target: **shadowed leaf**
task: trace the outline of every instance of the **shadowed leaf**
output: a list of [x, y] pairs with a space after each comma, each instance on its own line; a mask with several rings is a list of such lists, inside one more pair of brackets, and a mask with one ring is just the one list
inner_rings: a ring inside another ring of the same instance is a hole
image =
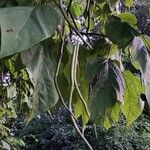
[[[92, 63], [87, 66], [87, 70], [94, 74], [87, 77], [91, 81], [92, 87], [90, 94], [90, 104], [91, 117], [96, 123], [101, 124], [104, 126], [109, 127], [108, 124], [106, 126], [105, 124], [106, 119], [111, 125], [112, 123], [112, 122], [116, 121], [115, 117], [112, 118], [112, 115], [111, 115], [113, 107], [115, 107], [116, 101], [121, 102], [123, 101], [124, 85], [124, 81], [120, 70], [118, 66], [111, 60], [107, 60], [101, 61], [103, 60], [99, 60]], [[117, 115], [117, 113], [113, 113], [113, 115]], [[94, 82], [95, 78], [97, 78], [96, 81], [95, 80]], [[116, 111], [121, 111], [117, 108], [118, 110]]]

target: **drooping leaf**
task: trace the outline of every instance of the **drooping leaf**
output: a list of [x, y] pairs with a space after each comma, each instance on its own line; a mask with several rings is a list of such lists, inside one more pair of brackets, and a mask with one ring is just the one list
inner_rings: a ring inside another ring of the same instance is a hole
[[115, 16], [112, 16], [108, 18], [105, 24], [105, 28], [106, 36], [107, 34], [109, 38], [113, 43], [118, 45], [119, 47], [124, 48], [131, 43], [133, 39], [135, 34], [137, 34], [133, 28], [127, 23], [126, 22], [122, 22], [121, 19]]
[[[100, 60], [98, 60], [92, 63], [87, 66], [87, 73], [89, 81], [91, 81], [91, 85], [90, 100], [89, 105], [90, 107], [91, 117], [95, 122], [99, 124], [100, 123], [103, 125], [101, 126], [106, 126], [109, 127], [107, 123], [107, 125], [105, 125], [106, 121], [106, 120], [111, 124], [117, 119], [113, 119], [111, 115], [113, 107], [115, 106], [116, 102], [121, 102], [123, 101], [124, 85], [124, 81], [120, 70], [118, 66], [111, 60], [107, 60], [105, 59], [104, 61]], [[88, 76], [89, 72], [91, 72], [90, 75], [89, 74]], [[119, 110], [120, 109], [116, 110], [119, 111]], [[112, 114], [115, 115], [115, 113]]]
[[1, 41], [0, 58], [2, 58], [28, 49], [34, 45], [35, 44], [48, 38], [53, 34], [56, 27], [59, 22], [59, 16], [56, 10], [52, 7], [48, 5], [40, 5], [42, 6], [34, 7], [18, 7], [4, 8], [0, 10], [0, 21], [1, 33], [2, 33], [1, 37]]
[[140, 37], [135, 37], [133, 41], [133, 51], [135, 55], [135, 57], [141, 68], [142, 76], [143, 81], [144, 81], [146, 95], [149, 105], [150, 103], [150, 56], [147, 49], [144, 44]]
[[125, 4], [127, 7], [131, 7], [133, 4], [133, 0], [125, 0]]
[[51, 56], [49, 52], [50, 52], [49, 49], [44, 49], [43, 46], [38, 44], [39, 45], [34, 46], [31, 50], [25, 51], [21, 53], [23, 63], [26, 65], [30, 74], [30, 78], [32, 79], [34, 85], [34, 89], [31, 102], [32, 102], [32, 107], [33, 105], [32, 112], [31, 117], [32, 117], [51, 108], [56, 104], [58, 100], [58, 96], [57, 92], [55, 88], [54, 81], [55, 66], [53, 61], [54, 61], [55, 56]]
[[125, 82], [126, 88], [125, 87], [124, 103], [122, 103], [121, 109], [126, 118], [127, 124], [128, 125], [129, 125], [134, 121], [141, 115], [143, 108], [144, 104], [143, 106], [143, 102], [140, 98], [140, 95], [143, 90], [143, 87], [141, 85], [140, 78], [135, 76], [130, 72], [129, 71], [125, 71], [123, 74]]

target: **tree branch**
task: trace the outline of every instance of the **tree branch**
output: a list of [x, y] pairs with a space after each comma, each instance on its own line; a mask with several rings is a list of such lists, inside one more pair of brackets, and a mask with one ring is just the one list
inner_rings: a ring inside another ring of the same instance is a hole
[[60, 4], [57, 3], [56, 0], [53, 0], [54, 2], [59, 8], [65, 20], [66, 20], [69, 25], [74, 31], [82, 40], [90, 49], [92, 49], [92, 45], [91, 47], [90, 43], [87, 42], [82, 36], [78, 30], [77, 28], [76, 30], [76, 27], [74, 25], [69, 19], [65, 11], [62, 6], [62, 0], [60, 0]]
[[108, 36], [104, 34], [97, 33], [87, 32], [89, 33], [85, 32], [80, 32], [80, 34], [88, 36], [98, 36], [108, 38]]

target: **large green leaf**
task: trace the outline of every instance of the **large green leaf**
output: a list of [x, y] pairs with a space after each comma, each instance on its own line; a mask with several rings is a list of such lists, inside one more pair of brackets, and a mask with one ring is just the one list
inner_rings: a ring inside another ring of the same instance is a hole
[[150, 56], [146, 47], [145, 47], [144, 43], [141, 39], [140, 37], [135, 37], [133, 43], [133, 51], [135, 55], [135, 57], [141, 68], [143, 81], [144, 81], [146, 95], [149, 105], [150, 103]]
[[1, 34], [2, 32], [1, 39], [1, 43], [0, 58], [2, 58], [30, 48], [31, 47], [35, 44], [46, 39], [52, 35], [59, 21], [59, 16], [56, 10], [52, 7], [48, 5], [40, 5], [42, 6], [34, 7], [18, 7], [4, 8], [0, 10], [0, 20]]
[[48, 50], [50, 49], [43, 49], [43, 46], [39, 44], [35, 46], [30, 50], [26, 51], [25, 51], [21, 53], [23, 63], [27, 66], [27, 71], [28, 69], [29, 73], [34, 85], [34, 89], [31, 101], [32, 103], [33, 108], [31, 116], [32, 117], [51, 108], [56, 104], [58, 100], [58, 96], [57, 92], [55, 88], [54, 81], [54, 75], [56, 67], [55, 67], [54, 63], [55, 59], [54, 60], [55, 56], [53, 55], [51, 55], [51, 51]]
[[119, 47], [124, 48], [131, 43], [133, 39], [135, 34], [136, 34], [135, 30], [127, 23], [126, 22], [122, 22], [120, 18], [115, 16], [112, 16], [108, 18], [105, 24], [105, 28], [106, 36], [107, 34], [109, 38], [113, 43], [118, 45]]
[[123, 102], [121, 108], [123, 113], [125, 116], [127, 121], [127, 125], [129, 125], [134, 121], [141, 115], [143, 108], [144, 105], [143, 104], [142, 100], [140, 99], [140, 95], [143, 90], [142, 86], [141, 85], [140, 78], [135, 76], [130, 72], [129, 71], [125, 71], [123, 74], [126, 86], [125, 91], [124, 100], [124, 104]]
[[[90, 95], [90, 107], [91, 117], [96, 123], [100, 123], [104, 126], [106, 126], [106, 123], [108, 128], [108, 123], [105, 122], [107, 122], [111, 123], [114, 121], [116, 121], [112, 115], [111, 115], [113, 107], [115, 107], [116, 102], [121, 102], [123, 101], [124, 85], [124, 81], [120, 70], [118, 66], [111, 60], [107, 60], [105, 59], [104, 61], [100, 60], [97, 60], [91, 63], [87, 66], [87, 73], [89, 81], [91, 81], [91, 86], [92, 84]], [[117, 111], [119, 111], [118, 107], [117, 106]], [[91, 72], [90, 75], [89, 74], [88, 76], [89, 72]], [[115, 113], [112, 114], [115, 115]]]

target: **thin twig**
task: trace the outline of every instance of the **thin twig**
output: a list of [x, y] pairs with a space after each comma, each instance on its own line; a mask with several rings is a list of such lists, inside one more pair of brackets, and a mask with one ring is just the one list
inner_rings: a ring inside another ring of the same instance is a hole
[[70, 0], [67, 8], [67, 13], [69, 11], [72, 3], [72, 0]]
[[78, 28], [73, 16], [70, 10], [68, 11], [73, 23], [76, 29], [78, 30]]
[[101, 10], [100, 6], [96, 3], [95, 2], [95, 6], [99, 9]]
[[108, 36], [104, 34], [96, 33], [90, 32], [86, 33], [88, 32], [79, 32], [83, 35], [96, 36], [104, 37], [108, 38]]
[[94, 126], [94, 130], [96, 139], [98, 139], [97, 128], [95, 123], [92, 125]]
[[78, 29], [77, 25], [73, 16], [70, 10], [70, 8], [72, 4], [72, 0], [70, 0], [67, 8], [67, 12], [68, 16], [70, 16], [73, 23], [76, 29]]
[[87, 0], [86, 10], [87, 14], [88, 23], [87, 28], [87, 34], [89, 32], [90, 26], [90, 1], [92, 0]]
[[[88, 23], [87, 24], [86, 33], [87, 33], [89, 32], [90, 28], [90, 18], [91, 20], [90, 15], [90, 4], [91, 0], [87, 0], [86, 11], [87, 15], [87, 19]], [[88, 41], [90, 41], [89, 35], [87, 34], [87, 37]]]
[[62, 0], [60, 0], [60, 4], [58, 4], [56, 0], [53, 0], [54, 2], [59, 8], [64, 18], [67, 22], [69, 25], [74, 31], [82, 40], [90, 49], [92, 49], [92, 45], [91, 47], [90, 43], [87, 42], [82, 36], [78, 30], [77, 28], [76, 30], [76, 27], [74, 25], [69, 19], [65, 11], [62, 6]]
[[92, 0], [87, 0], [86, 11], [88, 12], [90, 8], [90, 1]]
[[[72, 101], [74, 89], [74, 83], [75, 85], [74, 80], [75, 74], [74, 70], [76, 66], [77, 67], [75, 63], [76, 51], [76, 46], [75, 44], [75, 48], [74, 50], [72, 59], [71, 74], [71, 86], [70, 90], [69, 103], [69, 109], [72, 114]], [[66, 21], [67, 21], [70, 26], [74, 31], [83, 41], [85, 43], [92, 49], [92, 47], [88, 42], [84, 40], [82, 36], [79, 32], [70, 21], [65, 12], [63, 8], [62, 7], [62, 0], [60, 0], [60, 5], [55, 1], [57, 0], [53, 0], [54, 2], [59, 8]], [[81, 138], [82, 138], [89, 148], [90, 150], [94, 150], [93, 149], [87, 140], [81, 132], [77, 124], [75, 119], [71, 113], [71, 118], [73, 122], [74, 126], [79, 134], [80, 134]], [[62, 49], [61, 47], [61, 53], [60, 58], [58, 64], [56, 73], [55, 78], [56, 81], [55, 81], [59, 95], [61, 98], [61, 100], [63, 100], [62, 98], [64, 98], [60, 96], [62, 96], [60, 90], [58, 86], [57, 79], [57, 77], [59, 70], [62, 58], [63, 47]], [[65, 42], [62, 42], [62, 48], [64, 44], [63, 43]], [[66, 105], [65, 102], [64, 104]], [[63, 102], [65, 101], [63, 101], [61, 101]]]

